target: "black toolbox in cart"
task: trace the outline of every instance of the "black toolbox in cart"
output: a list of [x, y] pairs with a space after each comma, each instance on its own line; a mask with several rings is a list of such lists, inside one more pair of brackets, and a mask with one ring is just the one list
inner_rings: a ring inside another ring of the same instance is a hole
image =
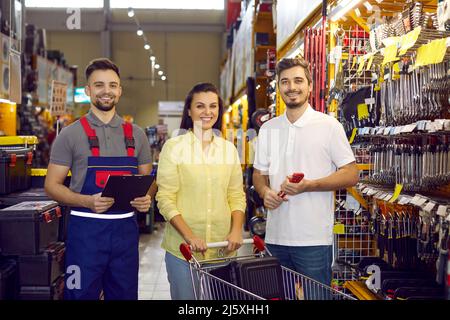
[[[0, 195], [0, 209], [15, 205], [21, 202], [26, 201], [52, 201], [45, 192], [44, 188], [32, 188], [25, 191], [16, 192], [6, 195]], [[70, 207], [66, 206], [61, 206], [61, 211], [62, 215], [59, 220], [58, 237], [57, 241], [66, 241], [67, 227], [70, 214]]]
[[0, 257], [0, 300], [13, 300], [17, 299], [18, 291], [18, 277], [17, 264], [14, 259]]
[[33, 157], [33, 148], [15, 147], [0, 147], [0, 194], [7, 194], [21, 190], [25, 190], [31, 187], [31, 169]]
[[[250, 258], [234, 260], [220, 267], [209, 270], [210, 274], [235, 285], [240, 288], [267, 299], [279, 300], [284, 299], [284, 290], [281, 265], [276, 257], [265, 257], [261, 258]], [[231, 300], [237, 299], [231, 295], [227, 298]]]
[[65, 286], [64, 274], [59, 277], [49, 286], [21, 286], [19, 293], [19, 299], [22, 300], [63, 300], [64, 294], [64, 284]]
[[13, 206], [8, 207], [0, 210], [0, 247], [4, 255], [16, 255], [39, 254], [43, 250], [51, 243], [57, 241], [58, 237], [59, 220], [62, 215], [60, 206], [55, 201], [37, 201], [29, 202], [25, 201]]
[[64, 263], [65, 245], [61, 242], [56, 242], [49, 245], [44, 251], [44, 252], [38, 255], [22, 255], [18, 257], [19, 285], [22, 286], [50, 286], [60, 275], [64, 273]]
[[274, 299], [279, 300], [284, 299], [284, 290], [281, 265], [276, 257], [265, 257], [261, 258], [254, 258], [238, 260], [232, 262], [232, 278], [234, 283], [239, 287], [267, 299]]

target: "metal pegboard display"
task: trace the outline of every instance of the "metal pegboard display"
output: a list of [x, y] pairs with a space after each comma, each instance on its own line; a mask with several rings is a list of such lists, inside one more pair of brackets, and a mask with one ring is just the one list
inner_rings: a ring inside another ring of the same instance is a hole
[[[373, 257], [377, 255], [376, 246], [370, 212], [361, 205], [346, 189], [342, 189], [335, 192], [335, 231], [333, 248], [333, 286], [338, 289], [343, 291], [343, 285], [345, 281], [352, 280], [356, 280], [356, 275], [349, 265], [353, 266], [357, 265], [362, 258], [369, 257]], [[353, 148], [357, 164], [361, 165], [370, 163], [370, 159], [369, 146], [362, 142], [351, 147]], [[370, 170], [360, 170], [360, 179], [368, 176]]]

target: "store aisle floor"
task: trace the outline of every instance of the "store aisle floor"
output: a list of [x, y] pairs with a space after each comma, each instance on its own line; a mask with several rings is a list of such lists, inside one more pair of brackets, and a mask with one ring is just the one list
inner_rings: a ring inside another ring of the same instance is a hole
[[154, 231], [150, 234], [141, 234], [139, 245], [140, 260], [139, 275], [139, 287], [138, 296], [139, 300], [170, 300], [170, 290], [167, 278], [166, 268], [164, 260], [165, 251], [161, 247], [162, 238], [163, 236], [165, 223], [157, 223]]

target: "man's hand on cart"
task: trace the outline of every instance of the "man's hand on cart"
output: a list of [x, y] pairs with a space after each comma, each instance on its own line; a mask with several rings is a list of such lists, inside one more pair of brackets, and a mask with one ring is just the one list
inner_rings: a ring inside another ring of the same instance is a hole
[[86, 207], [87, 207], [96, 213], [103, 213], [107, 211], [114, 203], [114, 199], [109, 197], [101, 197], [101, 193], [97, 193], [97, 194], [92, 195], [87, 198], [88, 199]]
[[134, 200], [129, 203], [138, 211], [141, 212], [148, 212], [150, 208], [152, 199], [151, 199], [150, 195], [146, 195], [143, 197], [135, 198]]
[[273, 210], [279, 207], [283, 201], [287, 201], [287, 199], [283, 199], [275, 190], [271, 189], [268, 187], [264, 193], [263, 199], [264, 201], [264, 206], [269, 209]]
[[230, 232], [226, 238], [226, 239], [228, 242], [227, 248], [226, 249], [226, 253], [229, 253], [238, 250], [241, 246], [243, 242], [242, 231], [237, 231], [233, 232], [234, 231]]

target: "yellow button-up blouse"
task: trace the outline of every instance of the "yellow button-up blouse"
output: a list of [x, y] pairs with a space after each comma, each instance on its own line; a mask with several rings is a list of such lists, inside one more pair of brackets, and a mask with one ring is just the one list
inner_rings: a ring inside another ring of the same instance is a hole
[[[214, 137], [207, 153], [203, 152], [201, 142], [191, 131], [185, 134], [168, 140], [164, 145], [159, 157], [157, 176], [158, 191], [156, 198], [160, 212], [167, 222], [180, 213], [194, 234], [208, 242], [224, 241], [229, 233], [231, 226], [231, 212], [238, 211], [245, 212], [246, 201], [243, 189], [243, 177], [239, 157], [235, 146], [221, 137]], [[185, 241], [172, 225], [167, 223], [161, 248], [184, 260], [178, 246]], [[209, 249], [206, 253], [204, 259], [217, 258], [217, 249]], [[202, 255], [195, 255], [199, 258], [203, 259]]]

